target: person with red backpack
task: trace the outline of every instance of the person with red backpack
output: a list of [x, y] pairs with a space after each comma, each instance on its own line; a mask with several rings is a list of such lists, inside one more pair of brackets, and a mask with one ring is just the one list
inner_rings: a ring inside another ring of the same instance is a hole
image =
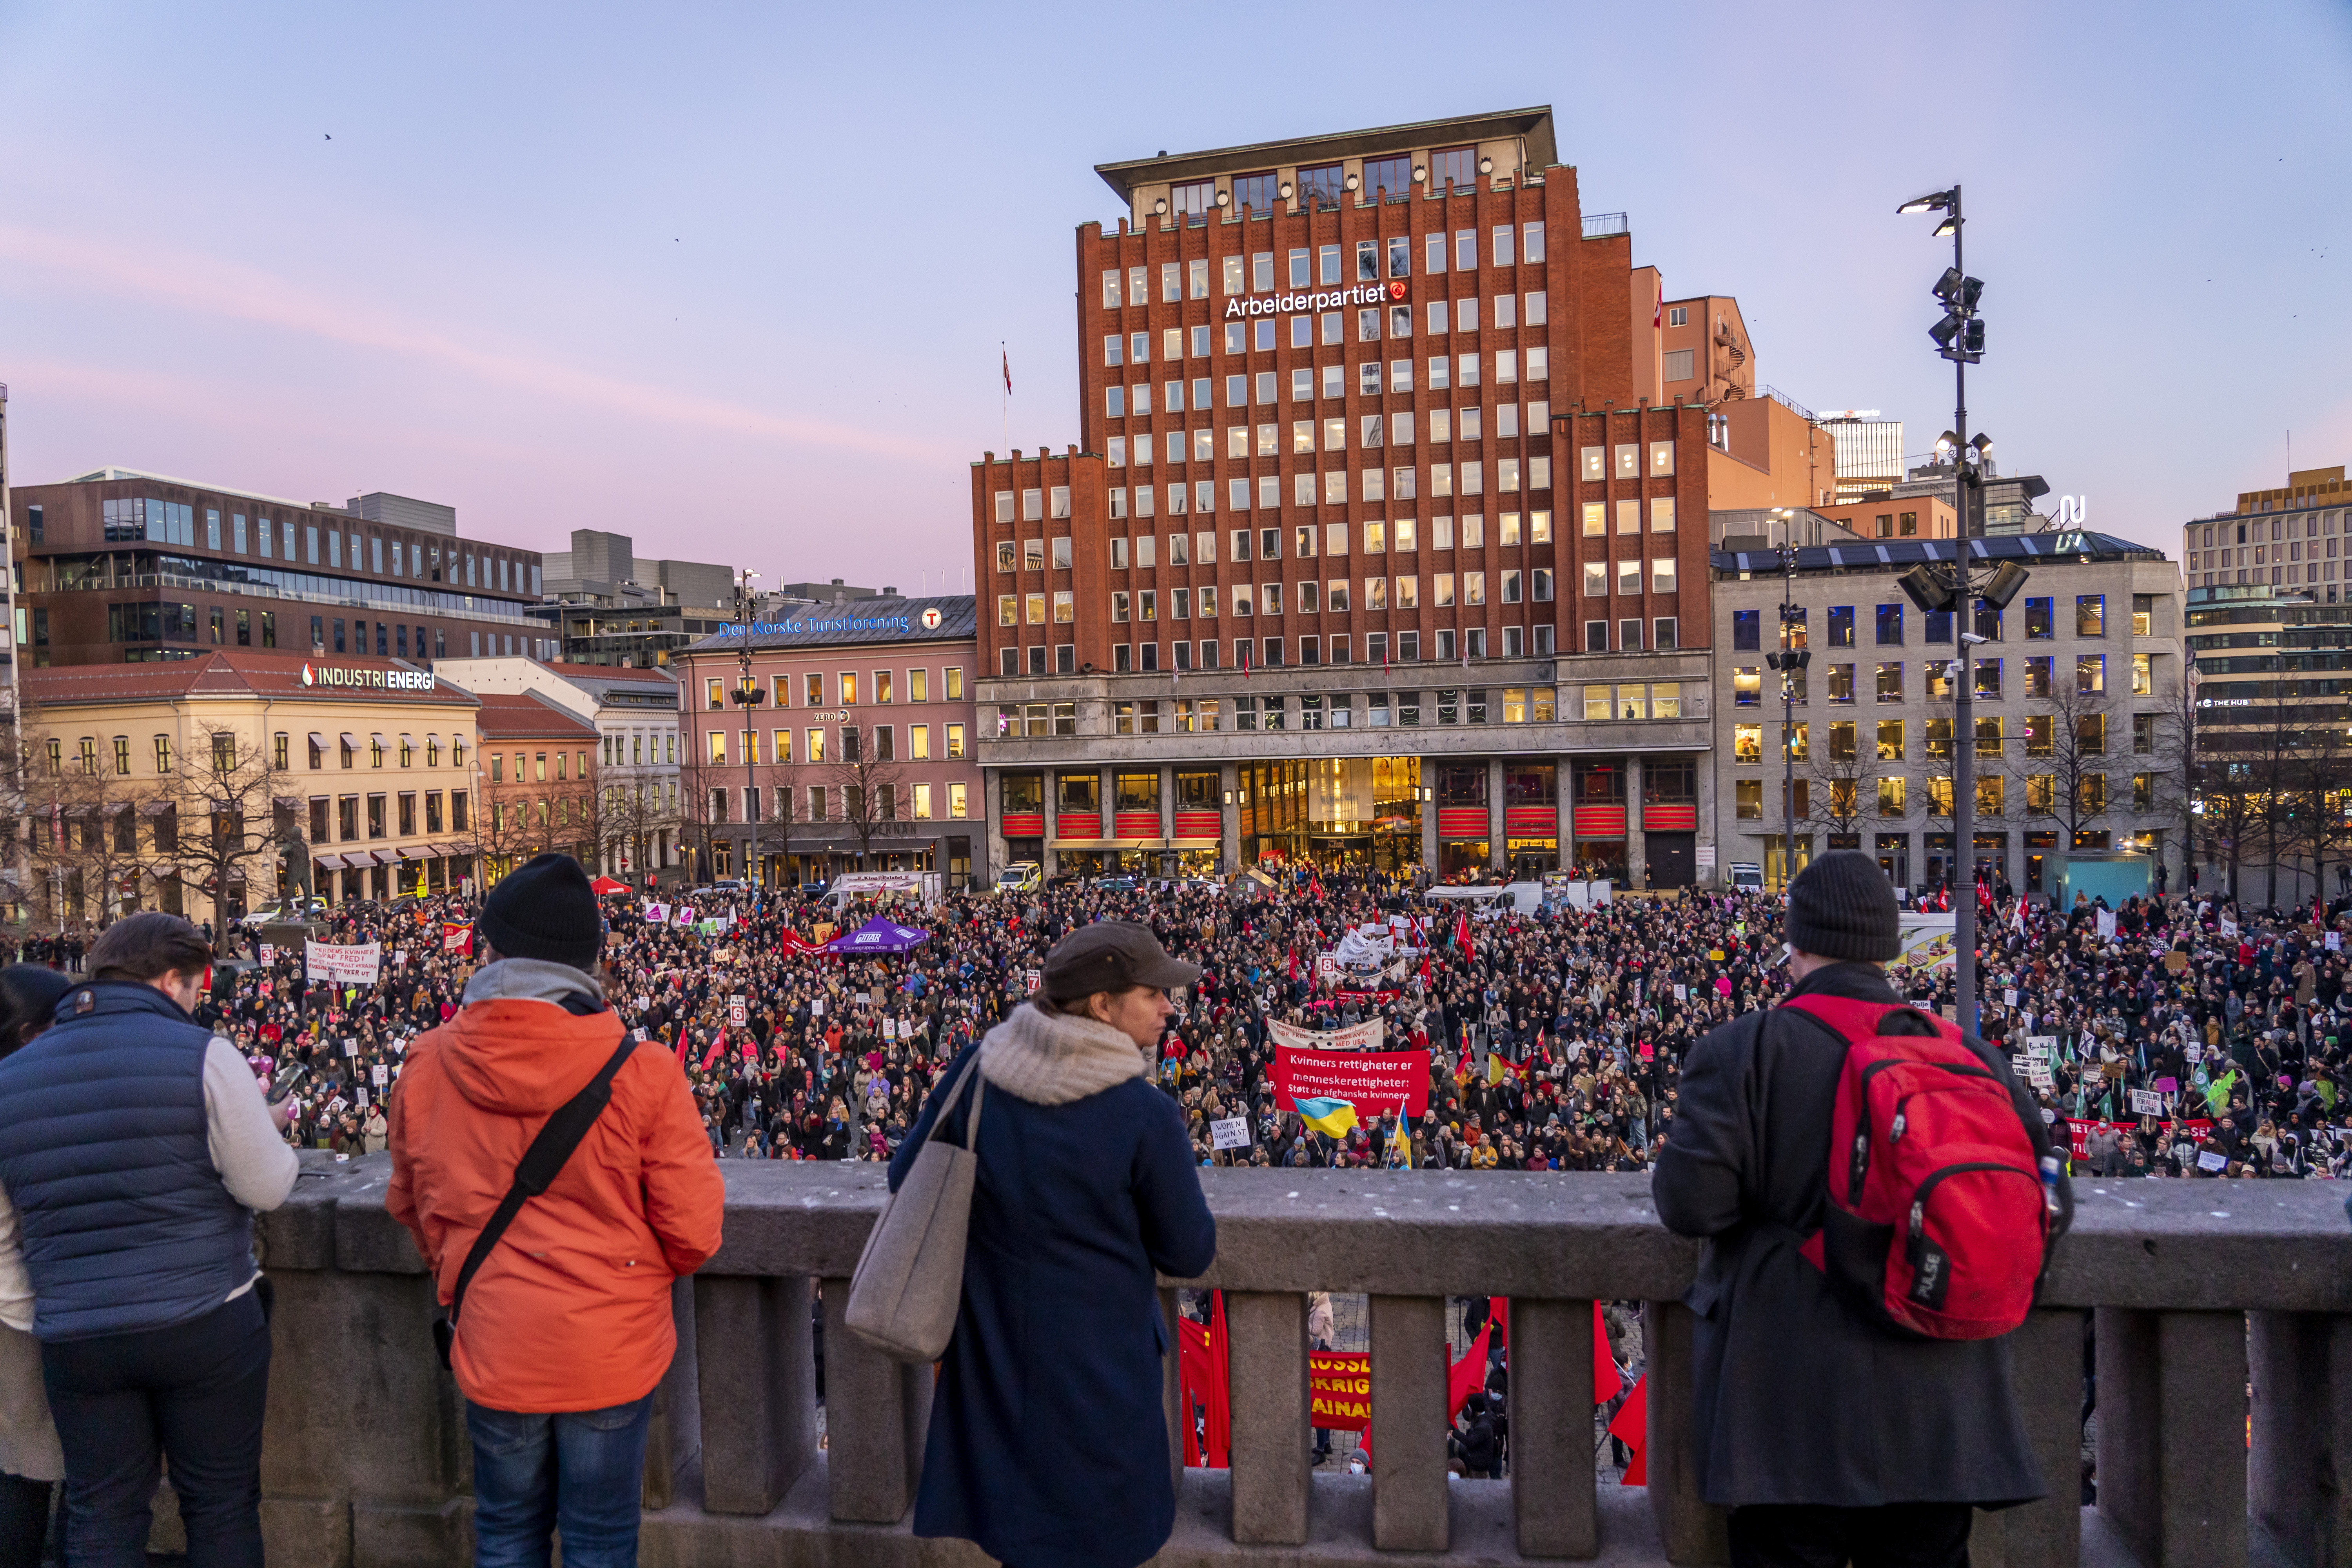
[[2073, 1196], [2047, 1126], [2000, 1051], [1902, 1002], [1884, 972], [1900, 951], [1897, 901], [1874, 860], [1857, 850], [1816, 858], [1791, 884], [1784, 922], [1792, 989], [1780, 1005], [1747, 1015], [1702, 1038], [1686, 1061], [1672, 1131], [1654, 1170], [1653, 1198], [1667, 1228], [1707, 1242], [1687, 1302], [1695, 1312], [1693, 1439], [1697, 1479], [1707, 1501], [1728, 1509], [1734, 1568], [1854, 1563], [1855, 1568], [1965, 1566], [1972, 1507], [1999, 1508], [2038, 1499], [2047, 1489], [2017, 1408], [2006, 1337], [2031, 1310], [2050, 1251], [2072, 1218]]

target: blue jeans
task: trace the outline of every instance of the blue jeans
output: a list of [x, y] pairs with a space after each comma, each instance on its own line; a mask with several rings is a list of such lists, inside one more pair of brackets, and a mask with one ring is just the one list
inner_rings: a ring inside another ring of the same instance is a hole
[[549, 1568], [551, 1530], [562, 1529], [566, 1568], [635, 1568], [637, 1553], [642, 1484], [652, 1395], [633, 1403], [594, 1411], [556, 1414], [509, 1413], [467, 1402], [467, 1423], [474, 1451], [476, 1568]]

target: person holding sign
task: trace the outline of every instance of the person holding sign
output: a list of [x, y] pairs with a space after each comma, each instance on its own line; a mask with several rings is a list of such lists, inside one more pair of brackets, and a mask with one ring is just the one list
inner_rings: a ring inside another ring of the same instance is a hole
[[[1151, 1085], [1144, 1068], [1172, 1012], [1168, 992], [1193, 984], [1201, 970], [1172, 959], [1145, 925], [1108, 920], [1081, 927], [1048, 952], [1036, 994], [951, 1063], [889, 1168], [895, 1192], [929, 1135], [944, 1134], [978, 1154], [959, 1318], [938, 1372], [914, 1526], [916, 1536], [964, 1538], [1013, 1568], [1131, 1568], [1154, 1555], [1172, 1532], [1175, 1507], [1160, 1389], [1170, 1335], [1160, 1311], [1155, 1276], [1196, 1277], [1213, 1260], [1216, 1240], [1181, 1111]], [[942, 1119], [939, 1108], [975, 1066], [981, 1079]]]

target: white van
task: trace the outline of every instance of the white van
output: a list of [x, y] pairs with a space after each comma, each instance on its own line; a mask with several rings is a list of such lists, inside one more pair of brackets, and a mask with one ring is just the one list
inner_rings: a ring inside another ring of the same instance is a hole
[[1735, 891], [1750, 890], [1761, 891], [1764, 885], [1761, 867], [1755, 863], [1731, 863], [1728, 868], [1727, 886]]

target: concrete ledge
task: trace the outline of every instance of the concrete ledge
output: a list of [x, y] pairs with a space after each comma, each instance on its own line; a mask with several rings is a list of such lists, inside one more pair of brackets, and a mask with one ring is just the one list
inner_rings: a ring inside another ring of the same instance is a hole
[[[1197, 1283], [1260, 1291], [1325, 1289], [1402, 1295], [1495, 1294], [1552, 1299], [1675, 1300], [1690, 1283], [1698, 1247], [1658, 1224], [1645, 1176], [1565, 1173], [1394, 1173], [1325, 1170], [1212, 1170], [1202, 1180], [1219, 1226], [1219, 1257]], [[2044, 1304], [2200, 1310], [2352, 1311], [2352, 1230], [2336, 1182], [2138, 1181], [2079, 1183], [2077, 1224], [2053, 1261]], [[706, 1274], [849, 1276], [887, 1194], [883, 1168], [865, 1163], [719, 1162], [729, 1192], [724, 1243]], [[389, 1160], [374, 1155], [303, 1177], [294, 1199], [264, 1225], [272, 1265], [322, 1268], [321, 1226], [332, 1230], [332, 1266], [352, 1272], [422, 1273], [413, 1244], [383, 1209]]]
[[[1508, 1482], [1453, 1480], [1449, 1486], [1451, 1548], [1442, 1555], [1382, 1553], [1370, 1544], [1372, 1504], [1370, 1478], [1323, 1471], [1314, 1477], [1307, 1541], [1296, 1547], [1235, 1544], [1228, 1539], [1229, 1471], [1195, 1468], [1184, 1472], [1171, 1540], [1151, 1562], [1158, 1568], [1348, 1568], [1391, 1561], [1490, 1565], [1500, 1568], [1570, 1560], [1525, 1557], [1517, 1549]], [[692, 1502], [646, 1515], [639, 1558], [645, 1568], [982, 1568], [992, 1560], [968, 1542], [916, 1538], [907, 1519], [889, 1526], [841, 1525], [826, 1519], [825, 1458], [822, 1455], [778, 1508], [761, 1519], [707, 1514]], [[1601, 1568], [1667, 1568], [1643, 1489], [1602, 1485], [1598, 1495], [1598, 1553], [1578, 1561]], [[2118, 1537], [2090, 1509], [2083, 1510], [2081, 1568], [2142, 1568]], [[1998, 1536], [1989, 1531], [1975, 1557], [1979, 1568], [2006, 1568]], [[2285, 1568], [2284, 1559], [2260, 1548], [2252, 1556], [2256, 1568]]]

